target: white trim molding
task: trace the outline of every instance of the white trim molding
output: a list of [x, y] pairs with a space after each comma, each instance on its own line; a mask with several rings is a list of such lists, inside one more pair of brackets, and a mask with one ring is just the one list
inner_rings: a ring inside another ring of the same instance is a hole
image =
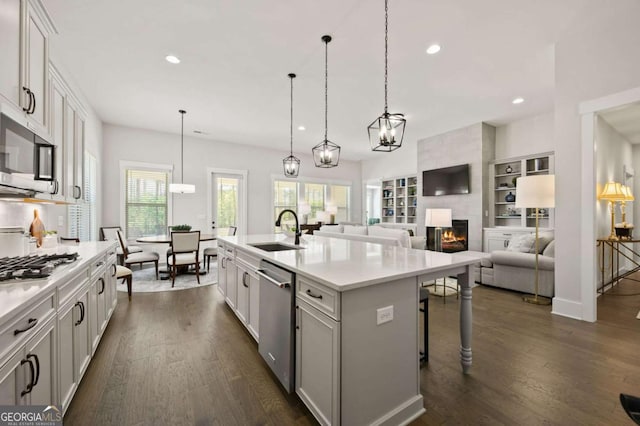
[[242, 208], [239, 217], [237, 235], [246, 235], [248, 232], [248, 170], [216, 168], [208, 167], [207, 172], [207, 222], [210, 226], [213, 220], [212, 212], [213, 212], [213, 174], [234, 175], [238, 175], [242, 176], [241, 189], [241, 200]]

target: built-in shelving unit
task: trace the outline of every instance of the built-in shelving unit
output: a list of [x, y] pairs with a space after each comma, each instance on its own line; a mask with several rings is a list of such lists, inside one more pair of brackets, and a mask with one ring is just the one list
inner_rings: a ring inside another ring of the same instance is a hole
[[[516, 178], [534, 175], [544, 175], [553, 173], [554, 167], [554, 156], [552, 152], [495, 161], [490, 163], [489, 169], [490, 181], [493, 185], [493, 189], [490, 193], [490, 226], [497, 227], [535, 227], [535, 210], [527, 208], [524, 213], [521, 208], [515, 208], [516, 184]], [[539, 219], [539, 225], [543, 228], [553, 228], [553, 210], [541, 209]]]
[[406, 176], [404, 177], [391, 178], [382, 181], [382, 213], [381, 215], [383, 223], [416, 223], [417, 195], [418, 197], [417, 182], [417, 176]]

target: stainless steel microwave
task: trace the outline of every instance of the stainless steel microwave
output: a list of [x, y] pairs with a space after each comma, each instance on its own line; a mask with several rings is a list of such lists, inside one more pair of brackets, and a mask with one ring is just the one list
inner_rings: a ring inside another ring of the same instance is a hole
[[0, 183], [3, 187], [0, 191], [6, 188], [12, 188], [29, 192], [42, 192], [57, 193], [58, 184], [55, 178], [55, 146], [51, 144], [24, 126], [4, 114], [0, 114]]

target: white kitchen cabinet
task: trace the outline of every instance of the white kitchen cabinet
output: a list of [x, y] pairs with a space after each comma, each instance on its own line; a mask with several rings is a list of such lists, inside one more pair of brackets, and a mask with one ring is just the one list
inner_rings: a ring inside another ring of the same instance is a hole
[[89, 289], [89, 301], [88, 308], [91, 348], [91, 354], [95, 353], [102, 334], [107, 324], [107, 305], [111, 301], [107, 302], [107, 283], [105, 277], [105, 271], [103, 265], [99, 265], [99, 271], [93, 274]]
[[10, 103], [16, 108], [20, 108], [21, 95], [20, 82], [21, 79], [20, 74], [21, 68], [20, 64], [21, 16], [21, 4], [20, 0], [0, 0], [0, 52], [2, 52], [2, 59], [0, 62], [0, 96]]
[[248, 272], [247, 280], [249, 287], [249, 320], [247, 326], [250, 333], [256, 341], [259, 341], [259, 309], [260, 291], [259, 278], [253, 269], [249, 269]]
[[56, 337], [55, 318], [51, 317], [29, 340], [25, 345], [21, 346], [17, 352], [0, 368], [0, 405], [52, 405], [57, 403], [57, 378], [55, 366], [55, 345]]
[[237, 273], [237, 267], [235, 261], [235, 249], [231, 247], [227, 246], [225, 249], [225, 262], [226, 284], [225, 300], [230, 307], [235, 310], [237, 302], [237, 283], [236, 279]]
[[218, 261], [219, 259], [218, 266], [218, 289], [222, 296], [226, 297], [227, 282], [226, 281], [226, 259], [224, 255], [224, 247], [218, 246]]
[[77, 294], [58, 312], [59, 351], [58, 358], [58, 370], [60, 402], [65, 412], [71, 400], [89, 362], [91, 353], [91, 343], [90, 330], [88, 324], [91, 313], [87, 312], [89, 295], [89, 289], [88, 285], [83, 285]]
[[296, 297], [296, 392], [321, 424], [340, 424], [340, 385], [339, 381], [340, 363], [340, 323], [320, 311], [307, 303], [302, 298]]
[[117, 305], [117, 272], [116, 268], [117, 260], [116, 250], [112, 249], [107, 254], [107, 262], [105, 274], [106, 286], [106, 300], [107, 304], [106, 311], [106, 317], [105, 328]]
[[51, 115], [49, 124], [50, 126], [49, 130], [51, 137], [51, 143], [55, 145], [55, 176], [57, 183], [57, 192], [51, 197], [55, 200], [64, 202], [68, 191], [66, 185], [65, 161], [66, 157], [65, 146], [65, 124], [66, 92], [61, 82], [53, 77], [50, 80], [51, 104]]
[[26, 49], [23, 57], [27, 60], [23, 65], [23, 98], [22, 107], [32, 107], [26, 111], [29, 122], [29, 126], [46, 133], [48, 106], [48, 62], [49, 50], [48, 43], [49, 31], [45, 25], [45, 21], [42, 17], [43, 13], [36, 9], [32, 2], [26, 0], [25, 11], [25, 31], [23, 45]]
[[248, 268], [240, 260], [236, 260], [237, 273], [236, 274], [236, 283], [237, 295], [236, 314], [245, 326], [249, 323], [249, 301], [250, 293]]

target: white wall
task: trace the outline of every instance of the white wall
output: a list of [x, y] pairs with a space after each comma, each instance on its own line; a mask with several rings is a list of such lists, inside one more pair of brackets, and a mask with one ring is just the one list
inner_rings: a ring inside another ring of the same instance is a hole
[[495, 158], [499, 160], [552, 151], [554, 150], [554, 116], [552, 111], [544, 114], [526, 118], [504, 125], [496, 127]]
[[365, 183], [368, 180], [380, 180], [393, 177], [412, 175], [417, 174], [417, 145], [416, 141], [407, 141], [405, 140], [402, 147], [390, 153], [378, 152], [371, 153], [372, 157], [361, 161], [362, 173], [362, 179]]
[[[595, 241], [582, 241], [582, 223], [576, 218], [582, 202], [583, 191], [591, 197], [595, 190], [590, 182], [581, 182], [581, 123], [578, 107], [580, 103], [614, 93], [640, 86], [640, 56], [637, 51], [640, 44], [640, 28], [637, 19], [640, 14], [640, 3], [636, 0], [620, 0], [603, 2], [596, 0], [585, 1], [584, 7], [590, 8], [589, 19], [584, 18], [568, 23], [567, 30], [559, 36], [555, 51], [555, 63], [554, 134], [556, 161], [556, 252], [555, 295], [552, 312], [576, 318], [583, 318], [581, 286], [581, 270], [592, 270], [595, 260]], [[593, 256], [580, 256], [582, 247], [593, 247]]]
[[[210, 225], [205, 221], [208, 212], [206, 168], [214, 168], [248, 170], [248, 234], [270, 233], [273, 228], [271, 207], [273, 203], [272, 174], [284, 179], [282, 172], [282, 160], [289, 153], [249, 146], [202, 139], [184, 136], [184, 182], [195, 184], [196, 194], [175, 194], [173, 198], [173, 223], [189, 223], [197, 229], [210, 230]], [[120, 160], [162, 164], [174, 164], [174, 182], [180, 182], [180, 135], [171, 134], [106, 124], [104, 128], [104, 182], [108, 182], [104, 193], [103, 226], [123, 225], [120, 221], [120, 195], [119, 182]], [[351, 220], [360, 220], [362, 216], [361, 170], [360, 163], [341, 160], [339, 167], [328, 169], [316, 168], [310, 155], [293, 152], [302, 160], [300, 179], [309, 178], [352, 182], [351, 203]]]

